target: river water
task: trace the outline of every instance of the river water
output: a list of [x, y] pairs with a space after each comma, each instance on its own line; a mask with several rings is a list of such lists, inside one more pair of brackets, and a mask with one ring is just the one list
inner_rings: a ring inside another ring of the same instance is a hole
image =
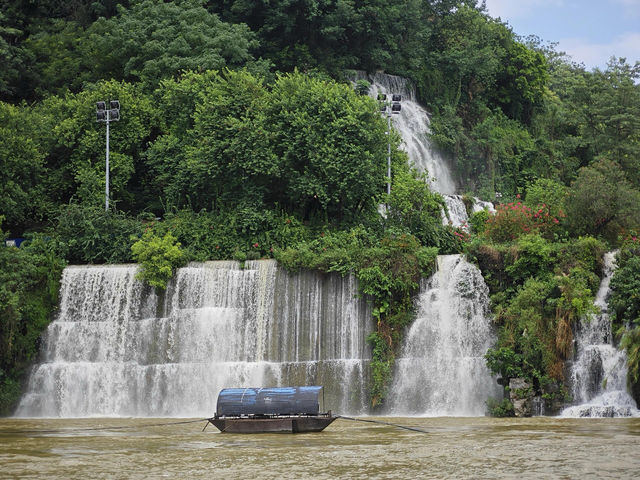
[[[640, 418], [596, 419], [578, 419], [539, 417], [526, 419], [462, 418], [449, 417], [429, 418], [385, 418], [379, 420], [425, 429], [428, 433], [421, 433], [384, 425], [338, 419], [322, 433], [241, 435], [221, 434], [211, 425], [202, 433], [203, 422], [157, 426], [162, 423], [178, 423], [179, 419], [124, 419], [120, 418], [68, 419], [0, 419], [0, 478], [23, 479], [29, 478], [66, 479], [228, 478], [401, 479], [426, 478], [609, 478], [638, 478], [640, 470]], [[106, 428], [102, 430], [80, 430], [90, 428]]]

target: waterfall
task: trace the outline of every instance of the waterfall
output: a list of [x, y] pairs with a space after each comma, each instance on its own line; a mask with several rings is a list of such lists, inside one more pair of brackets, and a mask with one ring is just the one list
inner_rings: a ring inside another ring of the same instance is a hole
[[341, 413], [359, 414], [366, 411], [368, 404], [368, 363], [372, 355], [365, 339], [373, 328], [370, 309], [365, 301], [357, 298], [358, 286], [354, 277], [307, 272], [288, 274], [270, 260], [246, 262], [243, 269], [238, 262], [206, 262], [179, 269], [162, 297], [135, 279], [136, 265], [66, 267], [63, 273], [59, 314], [47, 330], [39, 364], [31, 372], [27, 390], [18, 407], [17, 416], [75, 417], [92, 416], [164, 416], [201, 417], [214, 413], [218, 391], [225, 387], [324, 384], [326, 407]]
[[[430, 132], [430, 120], [428, 112], [417, 101], [414, 87], [409, 80], [402, 77], [380, 73], [369, 75], [363, 72], [358, 72], [355, 79], [366, 79], [371, 85], [369, 95], [376, 99], [379, 93], [402, 95], [401, 110], [400, 115], [392, 115], [393, 124], [403, 140], [403, 147], [408, 154], [410, 163], [419, 171], [428, 173], [430, 189], [442, 194], [446, 202], [449, 215], [442, 211], [443, 224], [450, 224], [455, 227], [461, 227], [467, 224], [468, 216], [461, 195], [455, 195], [456, 185], [449, 166], [444, 158], [431, 146], [428, 136]], [[488, 207], [490, 212], [496, 213], [492, 203], [482, 201], [474, 197], [473, 213]]]
[[394, 126], [401, 136], [404, 148], [408, 154], [410, 163], [419, 171], [428, 173], [430, 185], [433, 190], [443, 194], [455, 194], [456, 186], [449, 168], [446, 162], [431, 146], [427, 136], [430, 130], [429, 126], [430, 122], [428, 113], [416, 100], [415, 90], [410, 81], [398, 76], [379, 73], [368, 75], [359, 71], [357, 78], [366, 79], [371, 85], [369, 93], [375, 99], [379, 93], [402, 95], [401, 110], [400, 114], [391, 116]]
[[[447, 208], [449, 217], [443, 210], [441, 214], [444, 225], [450, 224], [454, 227], [461, 227], [465, 230], [469, 231], [469, 224], [468, 226], [469, 217], [463, 199], [463, 195], [443, 195]], [[491, 213], [495, 213], [496, 211], [492, 203], [480, 200], [480, 199], [473, 197], [472, 214], [486, 209]]]
[[604, 258], [604, 275], [594, 302], [600, 313], [581, 319], [576, 329], [575, 340], [575, 359], [570, 366], [570, 384], [575, 405], [567, 408], [562, 412], [562, 416], [571, 417], [603, 417], [640, 416], [633, 399], [626, 390], [627, 365], [625, 353], [614, 346], [610, 320], [607, 310], [607, 298], [610, 292], [609, 284], [615, 268], [615, 256], [617, 252], [607, 252]]
[[467, 416], [483, 415], [486, 409], [485, 402], [489, 397], [501, 397], [502, 389], [491, 375], [485, 363], [484, 354], [495, 341], [489, 313], [488, 289], [478, 268], [468, 262], [460, 255], [444, 255], [438, 257], [438, 270], [431, 278], [422, 282], [417, 308], [417, 318], [407, 331], [400, 355], [397, 359], [393, 385], [390, 390], [389, 411], [395, 415], [415, 415], [438, 416], [444, 415]]

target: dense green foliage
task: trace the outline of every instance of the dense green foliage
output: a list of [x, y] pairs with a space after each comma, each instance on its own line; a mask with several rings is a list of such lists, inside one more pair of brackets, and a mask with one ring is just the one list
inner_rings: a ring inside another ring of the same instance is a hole
[[[40, 335], [49, 323], [51, 313], [56, 306], [61, 272], [66, 263], [57, 255], [55, 242], [38, 236], [20, 248], [0, 248], [0, 415], [10, 414], [21, 393], [21, 383], [31, 364], [37, 357]], [[0, 229], [0, 240], [5, 238]]]
[[628, 371], [628, 382], [636, 402], [640, 402], [640, 239], [634, 235], [629, 235], [619, 252], [616, 259], [618, 267], [610, 283], [611, 293], [609, 304], [614, 323], [618, 330], [618, 335], [621, 335], [621, 347], [627, 351]]
[[[432, 112], [431, 139], [454, 164], [458, 184], [465, 193], [503, 202], [494, 216], [482, 211], [472, 215], [470, 256], [478, 261], [491, 288], [500, 335], [497, 347], [487, 355], [491, 367], [505, 378], [521, 374], [549, 398], [562, 396], [562, 363], [570, 355], [571, 323], [590, 309], [602, 249], [629, 240], [640, 227], [640, 64], [613, 57], [605, 70], [588, 71], [537, 38], [520, 38], [475, 0], [339, 0], [335, 1], [263, 0], [77, 0], [73, 2], [0, 0], [0, 214], [10, 235], [50, 239], [18, 251], [7, 249], [23, 270], [37, 272], [47, 262], [97, 263], [129, 262], [154, 245], [166, 253], [178, 241], [185, 260], [277, 258], [289, 268], [310, 268], [358, 275], [363, 293], [371, 297], [378, 329], [371, 339], [374, 354], [372, 402], [383, 402], [403, 326], [409, 321], [416, 278], [429, 272], [434, 253], [460, 252], [471, 235], [441, 225], [442, 197], [428, 189], [423, 177], [409, 168], [396, 133], [387, 136], [375, 102], [363, 94], [367, 84], [343, 84], [351, 69], [382, 70], [410, 78], [420, 99]], [[622, 251], [612, 299], [618, 324], [628, 329], [621, 340], [629, 352], [632, 378], [638, 370], [637, 263], [628, 244]], [[120, 99], [122, 119], [110, 128], [110, 212], [104, 212], [105, 125], [95, 121], [95, 101]], [[1, 331], [21, 332], [30, 348], [56, 303], [45, 294], [42, 306], [19, 314], [26, 327], [16, 330], [2, 317]], [[0, 392], [18, 392], [28, 352], [2, 367], [7, 382]], [[11, 305], [24, 306], [42, 289], [36, 272], [21, 290], [12, 290]], [[392, 193], [385, 196], [387, 140], [391, 143]], [[161, 288], [168, 277], [151, 275]], [[508, 406], [496, 404], [496, 411], [508, 414]], [[51, 267], [49, 283], [60, 269]]]
[[532, 385], [536, 394], [543, 396], [551, 410], [557, 409], [556, 401], [563, 401], [566, 395], [564, 388], [564, 362], [571, 357], [573, 340], [572, 328], [575, 321], [594, 311], [593, 300], [599, 285], [599, 277], [604, 244], [593, 238], [587, 237], [560, 243], [553, 243], [536, 234], [527, 234], [512, 242], [497, 244], [486, 243], [479, 240], [469, 245], [469, 255], [479, 263], [491, 292], [492, 305], [498, 330], [498, 344], [486, 354], [488, 367], [502, 378], [501, 382], [506, 386], [510, 378], [524, 378]]
[[140, 263], [140, 270], [135, 277], [158, 290], [162, 290], [166, 289], [168, 281], [171, 279], [176, 268], [182, 266], [185, 257], [183, 252], [180, 248], [180, 244], [170, 233], [166, 233], [163, 237], [156, 236], [149, 230], [138, 240], [131, 247], [135, 262]]

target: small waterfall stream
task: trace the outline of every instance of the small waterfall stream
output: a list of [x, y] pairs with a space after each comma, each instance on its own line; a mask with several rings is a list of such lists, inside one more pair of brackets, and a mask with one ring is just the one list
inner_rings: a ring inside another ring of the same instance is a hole
[[[449, 216], [447, 217], [444, 211], [442, 213], [443, 224], [450, 224], [454, 227], [461, 227], [469, 232], [469, 224], [468, 226], [469, 217], [462, 195], [445, 195], [444, 198], [447, 208]], [[474, 197], [474, 201], [471, 214], [487, 209], [491, 214], [496, 212], [494, 205], [490, 202], [483, 201]]]
[[488, 289], [478, 268], [468, 262], [460, 255], [443, 255], [438, 257], [438, 270], [430, 279], [424, 280], [419, 294], [417, 318], [408, 330], [401, 353], [397, 359], [393, 385], [390, 390], [389, 410], [392, 415], [453, 416], [474, 416], [483, 415], [486, 409], [485, 402], [490, 397], [502, 397], [502, 389], [491, 375], [485, 363], [484, 354], [495, 341], [489, 313]]
[[570, 380], [575, 405], [567, 408], [562, 413], [563, 417], [603, 417], [640, 416], [633, 398], [627, 393], [626, 384], [627, 369], [625, 353], [614, 346], [610, 320], [607, 310], [607, 298], [609, 294], [609, 284], [615, 269], [615, 252], [607, 252], [605, 256], [605, 274], [596, 296], [595, 305], [600, 309], [600, 313], [582, 319], [578, 325], [575, 339], [576, 357], [570, 368], [571, 375]]
[[17, 416], [73, 417], [94, 416], [169, 416], [192, 417], [210, 415], [214, 412], [219, 389], [232, 386], [271, 386], [293, 384], [320, 384], [325, 386], [325, 400], [336, 412], [356, 414], [365, 412], [368, 405], [368, 364], [371, 353], [365, 339], [373, 328], [370, 310], [365, 300], [356, 298], [358, 288], [355, 278], [304, 272], [291, 276], [278, 267], [274, 260], [248, 261], [243, 269], [237, 262], [208, 262], [180, 268], [162, 299], [134, 278], [138, 267], [133, 265], [67, 267], [63, 274], [59, 317], [48, 327], [40, 364], [33, 368], [27, 391], [18, 406]]

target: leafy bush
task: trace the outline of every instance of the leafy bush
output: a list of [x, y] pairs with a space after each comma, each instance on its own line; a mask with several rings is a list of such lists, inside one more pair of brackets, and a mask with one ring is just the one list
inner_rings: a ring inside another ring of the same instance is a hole
[[380, 405], [386, 396], [388, 391], [388, 387], [391, 379], [394, 356], [393, 350], [388, 339], [385, 339], [379, 331], [371, 333], [366, 340], [371, 344], [373, 353], [371, 362], [372, 378], [372, 383], [370, 387], [371, 403], [374, 408]]
[[627, 380], [636, 401], [640, 403], [640, 239], [633, 234], [625, 242], [617, 257], [618, 267], [610, 283], [611, 295], [608, 301], [614, 324], [618, 326], [618, 332], [621, 336], [620, 347], [625, 349], [627, 354], [628, 370]]
[[484, 233], [486, 228], [486, 224], [490, 217], [488, 210], [484, 209], [477, 212], [473, 212], [469, 218], [469, 223], [472, 232], [479, 235]]
[[419, 239], [424, 245], [439, 246], [443, 227], [440, 213], [444, 205], [444, 201], [440, 195], [429, 190], [427, 186], [425, 174], [420, 175], [414, 170], [408, 168], [406, 162], [401, 165], [394, 165], [393, 188], [388, 200], [387, 220], [386, 227], [401, 232], [413, 235]]
[[498, 375], [504, 379], [516, 378], [525, 376], [523, 365], [524, 364], [522, 354], [515, 353], [513, 349], [506, 347], [490, 348], [485, 355], [487, 365], [491, 372]]
[[61, 209], [55, 228], [55, 234], [64, 247], [63, 254], [70, 264], [103, 263], [126, 263], [132, 261], [131, 250], [131, 236], [139, 237], [142, 233], [143, 227], [141, 222], [117, 211], [105, 211], [103, 207], [86, 206], [77, 204], [70, 204]]
[[514, 417], [515, 415], [514, 407], [512, 403], [509, 399], [505, 398], [500, 401], [491, 398], [487, 400], [487, 405], [490, 415], [494, 417], [504, 418], [505, 417]]
[[163, 237], [159, 237], [148, 231], [142, 237], [131, 246], [132, 253], [137, 262], [141, 264], [141, 270], [137, 273], [136, 277], [151, 286], [164, 290], [175, 269], [183, 264], [185, 258], [175, 237], [168, 233]]
[[619, 325], [640, 325], [640, 256], [630, 256], [625, 259], [625, 255], [618, 255], [620, 265], [613, 277], [610, 284], [611, 294], [608, 303], [613, 315], [615, 322]]
[[[49, 323], [57, 303], [61, 272], [65, 265], [64, 261], [58, 254], [56, 241], [35, 236], [19, 248], [9, 247], [0, 247], [0, 415], [9, 414], [19, 399], [22, 383], [25, 379], [29, 367], [37, 356], [40, 336]], [[5, 239], [0, 229], [0, 239]]]

